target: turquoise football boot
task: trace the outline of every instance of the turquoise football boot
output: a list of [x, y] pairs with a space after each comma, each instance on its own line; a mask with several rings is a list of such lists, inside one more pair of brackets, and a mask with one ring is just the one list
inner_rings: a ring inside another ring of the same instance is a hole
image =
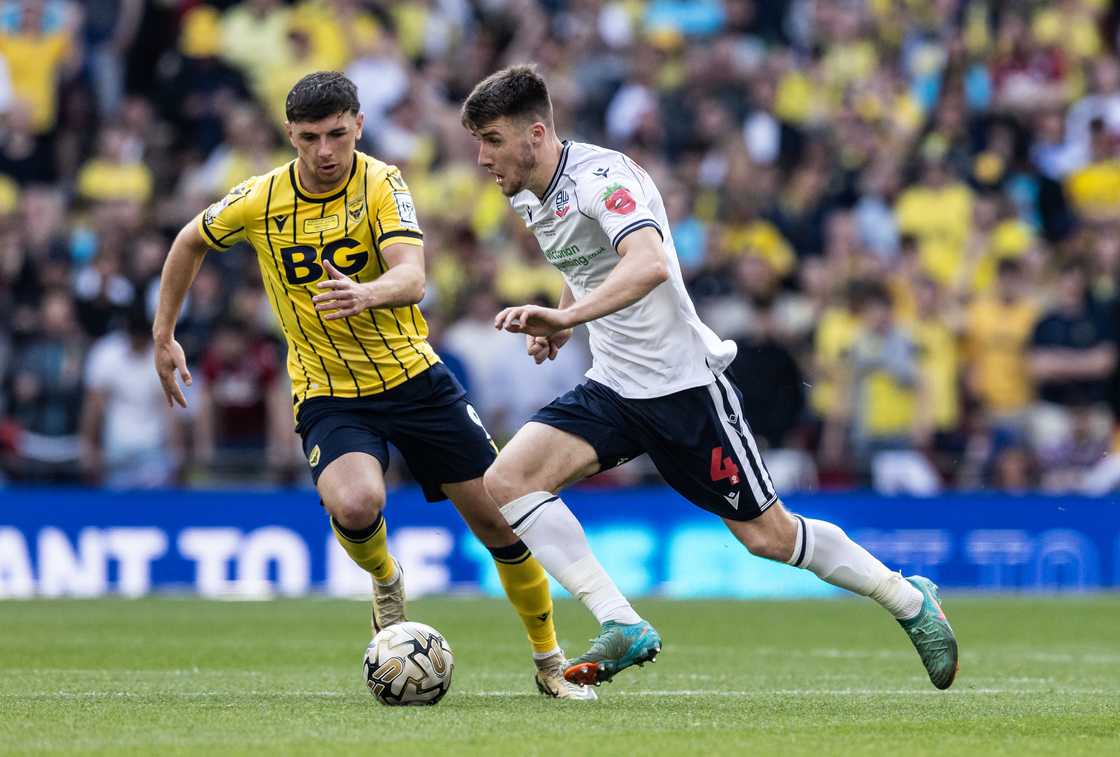
[[916, 649], [933, 685], [943, 691], [951, 686], [959, 669], [957, 640], [941, 606], [938, 587], [930, 580], [921, 576], [912, 576], [905, 579], [923, 594], [922, 608], [914, 618], [899, 621]]
[[565, 679], [572, 683], [584, 685], [598, 684], [610, 680], [619, 672], [629, 667], [654, 661], [662, 646], [662, 641], [656, 630], [647, 622], [643, 620], [633, 624], [622, 624], [611, 621], [602, 624], [600, 632], [586, 653], [570, 662], [564, 673]]

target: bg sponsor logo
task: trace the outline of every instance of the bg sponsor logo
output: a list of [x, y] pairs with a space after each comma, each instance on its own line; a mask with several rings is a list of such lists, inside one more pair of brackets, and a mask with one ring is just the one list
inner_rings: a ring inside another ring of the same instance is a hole
[[328, 261], [343, 274], [349, 276], [360, 272], [370, 260], [370, 254], [367, 250], [350, 251], [361, 247], [361, 243], [349, 237], [343, 237], [324, 246], [321, 251], [312, 245], [296, 245], [284, 247], [279, 250], [287, 282], [295, 287], [318, 281], [324, 274], [324, 268], [318, 261]]

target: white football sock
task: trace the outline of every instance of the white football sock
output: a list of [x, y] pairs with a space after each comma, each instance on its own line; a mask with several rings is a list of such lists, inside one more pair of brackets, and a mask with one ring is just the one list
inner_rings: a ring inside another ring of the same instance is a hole
[[918, 615], [924, 596], [898, 573], [890, 571], [885, 565], [863, 548], [848, 538], [842, 529], [828, 522], [795, 516], [798, 526], [794, 549], [788, 563], [811, 571], [824, 581], [875, 600], [898, 619], [907, 619]]
[[626, 624], [638, 623], [641, 619], [618, 589], [592, 553], [581, 525], [557, 494], [541, 491], [528, 494], [501, 507], [501, 512], [514, 531], [548, 572], [567, 590], [585, 604], [600, 624], [610, 621]]

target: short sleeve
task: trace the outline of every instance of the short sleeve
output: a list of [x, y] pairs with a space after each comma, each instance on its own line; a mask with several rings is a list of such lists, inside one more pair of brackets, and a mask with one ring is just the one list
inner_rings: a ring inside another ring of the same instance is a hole
[[382, 181], [371, 190], [370, 207], [375, 208], [376, 226], [376, 243], [379, 248], [387, 244], [399, 243], [421, 245], [423, 237], [417, 218], [414, 202], [407, 185], [396, 167], [390, 166]]
[[588, 185], [590, 192], [580, 191], [581, 202], [586, 196], [587, 212], [596, 219], [616, 250], [625, 237], [642, 228], [653, 228], [664, 239], [663, 233], [649, 206], [649, 200], [637, 173], [641, 170], [628, 164], [614, 164], [592, 169], [591, 176], [592, 180]]
[[200, 217], [199, 228], [204, 240], [209, 247], [216, 250], [226, 250], [245, 238], [245, 219], [246, 199], [257, 181], [257, 177], [253, 177], [234, 186], [225, 197], [209, 206]]

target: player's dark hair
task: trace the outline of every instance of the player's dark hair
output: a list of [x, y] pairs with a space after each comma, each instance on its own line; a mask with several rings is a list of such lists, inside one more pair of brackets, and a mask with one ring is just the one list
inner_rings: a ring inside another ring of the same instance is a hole
[[333, 71], [319, 71], [305, 76], [296, 83], [288, 93], [285, 106], [288, 123], [313, 122], [345, 112], [356, 115], [360, 108], [356, 85], [341, 73]]
[[469, 131], [476, 131], [503, 117], [514, 119], [532, 118], [552, 126], [552, 107], [546, 83], [533, 65], [516, 65], [497, 71], [478, 83], [463, 104], [461, 111], [461, 122]]

